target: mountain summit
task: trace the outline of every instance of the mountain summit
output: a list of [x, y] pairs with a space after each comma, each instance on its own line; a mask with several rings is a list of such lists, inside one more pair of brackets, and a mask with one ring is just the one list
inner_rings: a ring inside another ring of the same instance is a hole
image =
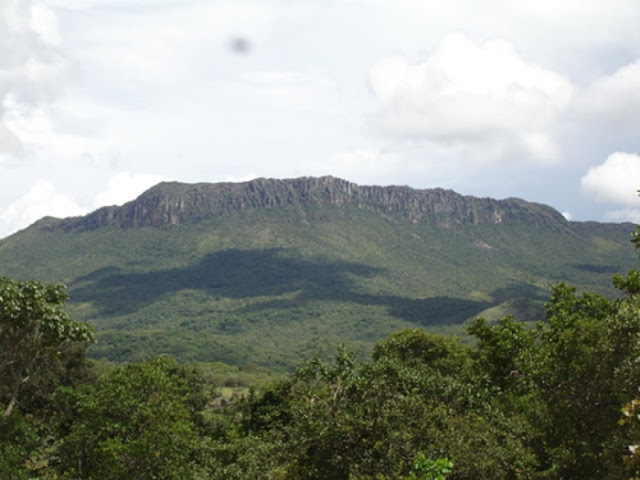
[[104, 207], [84, 217], [64, 221], [60, 226], [67, 230], [90, 230], [108, 225], [117, 225], [123, 228], [154, 227], [198, 222], [218, 216], [224, 216], [256, 209], [274, 209], [287, 207], [332, 206], [352, 207], [405, 218], [412, 222], [443, 227], [467, 224], [521, 223], [559, 229], [566, 228], [566, 221], [562, 215], [550, 207], [517, 199], [498, 200], [460, 195], [451, 190], [431, 189], [419, 190], [404, 186], [363, 186], [333, 177], [327, 176], [318, 178], [308, 177], [284, 180], [266, 179], [262, 178], [242, 183], [188, 184], [173, 182], [161, 183], [147, 191], [135, 200], [120, 207]]

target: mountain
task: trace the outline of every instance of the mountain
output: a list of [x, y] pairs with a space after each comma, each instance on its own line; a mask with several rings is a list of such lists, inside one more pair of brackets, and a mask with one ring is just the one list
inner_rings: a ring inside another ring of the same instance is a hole
[[99, 341], [89, 353], [115, 360], [136, 360], [166, 352], [184, 360], [224, 361], [238, 365], [254, 363], [285, 369], [314, 354], [331, 355], [340, 341], [367, 352], [375, 340], [399, 328], [419, 326], [442, 332], [464, 332], [466, 322], [480, 314], [491, 321], [511, 313], [525, 321], [542, 318], [542, 303], [549, 298], [551, 284], [563, 281], [613, 296], [610, 275], [635, 267], [637, 259], [629, 240], [635, 225], [568, 221], [551, 207], [513, 198], [502, 200], [465, 196], [443, 189], [418, 190], [407, 187], [362, 186], [332, 177], [281, 180], [261, 179], [243, 183], [193, 184], [161, 183], [122, 207], [106, 207], [82, 217], [62, 219], [46, 218], [0, 242], [0, 275], [68, 284], [71, 299], [67, 307], [75, 319], [88, 321], [96, 327]]
[[105, 207], [83, 218], [48, 223], [51, 228], [62, 228], [67, 231], [86, 231], [110, 225], [117, 225], [122, 228], [157, 227], [205, 221], [220, 216], [226, 216], [258, 209], [274, 209], [288, 207], [330, 206], [353, 207], [383, 214], [396, 215], [414, 222], [448, 228], [454, 225], [490, 223], [524, 223], [532, 225], [562, 228], [566, 223], [563, 217], [550, 207], [532, 204], [516, 199], [501, 201], [462, 196], [450, 190], [437, 189], [429, 190], [415, 190], [408, 187], [382, 187], [360, 186], [334, 177], [288, 179], [287, 180], [259, 179], [245, 183], [198, 184], [162, 183], [143, 194], [140, 198], [121, 207]]

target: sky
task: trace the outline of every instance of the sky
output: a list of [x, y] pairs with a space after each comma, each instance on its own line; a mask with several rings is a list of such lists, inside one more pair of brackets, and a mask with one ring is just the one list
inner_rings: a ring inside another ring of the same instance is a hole
[[407, 185], [420, 189], [441, 187], [466, 195], [497, 198], [517, 197], [552, 206], [573, 221], [640, 222], [640, 1], [634, 0], [63, 0], [0, 0], [0, 239], [46, 216], [64, 217], [82, 215], [103, 206], [124, 204], [161, 181], [202, 182], [245, 181], [258, 177], [279, 178], [331, 175], [364, 185]]

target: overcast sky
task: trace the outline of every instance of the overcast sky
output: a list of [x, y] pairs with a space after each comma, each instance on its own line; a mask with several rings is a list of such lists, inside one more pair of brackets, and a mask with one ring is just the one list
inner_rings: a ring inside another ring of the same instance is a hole
[[47, 215], [62, 217], [87, 213], [101, 206], [125, 203], [162, 180], [193, 182], [245, 181], [256, 177], [286, 178], [331, 175], [362, 184], [450, 188], [462, 194], [496, 198], [517, 197], [548, 204], [575, 220], [640, 221], [640, 1], [636, 0], [158, 0], [0, 0], [0, 238], [8, 235]]

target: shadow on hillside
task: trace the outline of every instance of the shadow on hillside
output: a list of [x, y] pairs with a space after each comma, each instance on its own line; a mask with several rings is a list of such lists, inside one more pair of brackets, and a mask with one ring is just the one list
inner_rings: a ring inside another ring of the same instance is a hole
[[288, 256], [285, 248], [264, 250], [228, 250], [209, 255], [193, 266], [145, 273], [124, 273], [112, 267], [99, 270], [78, 279], [73, 283], [84, 286], [72, 289], [71, 294], [74, 301], [94, 303], [104, 315], [131, 313], [155, 301], [165, 294], [187, 289], [202, 290], [219, 297], [240, 298], [281, 295], [291, 291], [325, 289], [352, 288], [352, 276], [369, 277], [382, 273], [379, 269], [356, 263], [332, 261], [310, 261]]
[[534, 300], [541, 300], [545, 301], [548, 300], [549, 293], [541, 288], [533, 285], [522, 282], [518, 282], [505, 287], [495, 289], [491, 295], [494, 299], [496, 304], [502, 303], [511, 299], [520, 298], [528, 298]]
[[606, 265], [584, 264], [574, 264], [573, 267], [581, 271], [588, 272], [588, 273], [607, 274], [612, 275], [616, 273], [621, 273], [622, 268], [620, 266], [612, 265]]
[[[80, 302], [91, 302], [97, 307], [102, 315], [109, 316], [130, 314], [153, 303], [166, 294], [186, 290], [200, 290], [216, 297], [237, 298], [266, 297], [264, 302], [255, 303], [242, 309], [258, 312], [276, 308], [298, 308], [301, 303], [322, 300], [337, 300], [369, 306], [382, 306], [393, 316], [417, 324], [423, 325], [460, 323], [488, 307], [489, 303], [445, 297], [418, 299], [387, 295], [380, 296], [358, 293], [355, 289], [356, 277], [369, 278], [384, 274], [383, 270], [353, 262], [320, 260], [315, 261], [295, 258], [285, 249], [263, 250], [228, 250], [209, 255], [193, 266], [145, 273], [124, 273], [112, 267], [99, 270], [76, 280], [77, 288], [71, 288], [72, 300]], [[297, 291], [296, 299], [288, 300], [267, 298]]]
[[335, 291], [316, 292], [305, 292], [293, 299], [276, 299], [250, 305], [241, 309], [243, 313], [259, 313], [266, 310], [284, 310], [298, 308], [302, 302], [320, 301], [324, 300], [348, 302], [364, 306], [378, 306], [386, 308], [388, 314], [405, 321], [424, 326], [460, 324], [493, 305], [492, 303], [442, 296], [419, 299], [398, 296], [384, 295], [377, 296], [346, 291], [335, 292]]

